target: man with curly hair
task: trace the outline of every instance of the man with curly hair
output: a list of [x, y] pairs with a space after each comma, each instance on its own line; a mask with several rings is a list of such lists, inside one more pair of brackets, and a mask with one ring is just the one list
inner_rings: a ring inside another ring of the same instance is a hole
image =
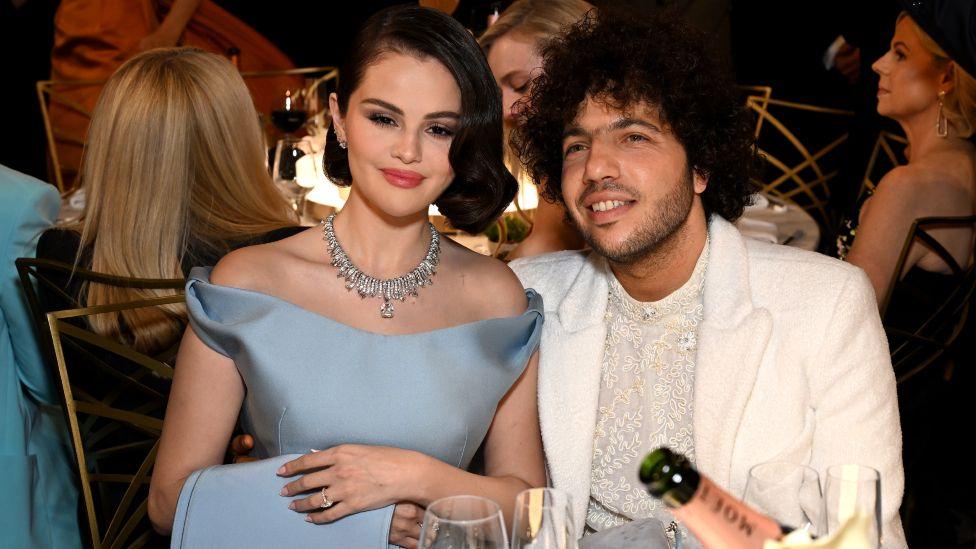
[[569, 217], [588, 241], [590, 251], [567, 251], [512, 262], [524, 284], [544, 294], [546, 305], [539, 377], [539, 412], [551, 483], [572, 494], [574, 518], [580, 532], [596, 532], [646, 517], [660, 518], [676, 536], [689, 536], [660, 503], [646, 494], [636, 477], [640, 459], [657, 446], [668, 446], [692, 458], [698, 468], [732, 493], [742, 495], [750, 467], [776, 459], [811, 466], [825, 479], [829, 465], [858, 463], [881, 471], [882, 536], [887, 548], [906, 545], [898, 515], [903, 486], [900, 429], [893, 372], [871, 285], [861, 270], [825, 256], [744, 238], [733, 226], [755, 188], [750, 177], [755, 158], [751, 127], [733, 84], [705, 50], [703, 36], [667, 12], [639, 18], [604, 11], [581, 22], [544, 48], [544, 69], [527, 100], [513, 145], [548, 199], [564, 202]]

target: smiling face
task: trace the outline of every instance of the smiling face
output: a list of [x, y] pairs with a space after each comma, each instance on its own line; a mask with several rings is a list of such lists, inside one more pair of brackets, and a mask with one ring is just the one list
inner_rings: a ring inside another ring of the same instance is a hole
[[516, 32], [509, 32], [493, 42], [488, 53], [487, 59], [494, 77], [502, 92], [503, 114], [507, 124], [513, 123], [518, 115], [517, 102], [524, 98], [528, 91], [531, 80], [541, 69], [542, 61], [537, 49], [536, 39]]
[[872, 68], [879, 76], [878, 103], [878, 114], [899, 120], [903, 120], [933, 108], [937, 105], [939, 92], [946, 89], [943, 80], [947, 71], [924, 46], [920, 38], [916, 24], [908, 17], [902, 17], [897, 24], [889, 51], [873, 64]]
[[330, 106], [338, 136], [347, 142], [349, 167], [352, 178], [352, 191], [366, 202], [393, 217], [406, 217], [425, 211], [453, 181], [454, 175], [448, 156], [453, 136], [457, 131], [461, 109], [460, 90], [451, 73], [438, 61], [397, 53], [386, 53], [367, 68], [359, 86], [350, 96], [346, 113], [340, 116], [335, 93], [330, 98]]
[[689, 167], [684, 147], [661, 121], [655, 110], [643, 103], [623, 111], [587, 97], [574, 121], [566, 128], [563, 141], [562, 191], [568, 213], [590, 246], [598, 253], [617, 263], [634, 263], [657, 249], [681, 228], [693, 208], [702, 208], [699, 196], [705, 189], [707, 182]]

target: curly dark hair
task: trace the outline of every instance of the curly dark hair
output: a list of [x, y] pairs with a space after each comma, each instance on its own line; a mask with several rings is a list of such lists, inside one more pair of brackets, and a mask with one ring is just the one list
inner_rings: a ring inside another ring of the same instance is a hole
[[[518, 189], [518, 183], [504, 165], [501, 95], [482, 51], [471, 33], [449, 16], [433, 9], [414, 6], [395, 6], [376, 13], [366, 22], [357, 35], [350, 54], [343, 68], [336, 93], [340, 112], [345, 115], [351, 95], [359, 86], [367, 69], [383, 54], [391, 52], [404, 53], [437, 60], [452, 74], [461, 92], [461, 110], [459, 124], [448, 153], [455, 177], [435, 203], [453, 227], [472, 233], [480, 233], [497, 219], [513, 199]], [[340, 147], [333, 132], [328, 133], [325, 149], [324, 166], [329, 177], [339, 185], [349, 185], [352, 181], [348, 160], [348, 151]]]
[[707, 48], [704, 34], [683, 22], [676, 13], [666, 10], [641, 15], [613, 10], [601, 10], [598, 14], [592, 12], [562, 35], [548, 42], [543, 48], [543, 72], [535, 81], [522, 109], [519, 127], [513, 132], [512, 146], [533, 179], [541, 183], [543, 197], [554, 202], [561, 202], [562, 141], [564, 129], [574, 120], [587, 96], [617, 109], [625, 109], [644, 102], [658, 109], [661, 120], [672, 132], [685, 149], [691, 169], [708, 180], [707, 188], [701, 195], [706, 214], [715, 213], [732, 222], [741, 216], [749, 195], [759, 190], [752, 177], [757, 164], [753, 135], [754, 126], [742, 104], [734, 82]]

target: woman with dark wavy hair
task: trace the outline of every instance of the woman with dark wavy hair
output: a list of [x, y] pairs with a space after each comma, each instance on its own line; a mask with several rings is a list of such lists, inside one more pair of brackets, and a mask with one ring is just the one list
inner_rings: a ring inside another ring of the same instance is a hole
[[[412, 548], [417, 545], [421, 507], [445, 495], [474, 494], [494, 499], [509, 519], [517, 492], [546, 483], [536, 407], [536, 350], [542, 321], [541, 297], [524, 287], [503, 263], [468, 251], [440, 234], [426, 219], [433, 202], [455, 227], [477, 233], [498, 217], [513, 196], [517, 184], [503, 166], [501, 102], [483, 54], [471, 34], [446, 15], [425, 8], [403, 7], [376, 13], [359, 33], [338, 90], [329, 98], [335, 133], [327, 145], [326, 168], [332, 178], [351, 189], [343, 210], [315, 228], [276, 243], [244, 248], [228, 255], [213, 269], [194, 269], [187, 284], [187, 304], [191, 325], [183, 340], [150, 492], [149, 514], [157, 528], [187, 546], [259, 546], [386, 547], [387, 542]], [[255, 440], [256, 462], [219, 466], [238, 417]], [[484, 476], [465, 471], [483, 442]]]

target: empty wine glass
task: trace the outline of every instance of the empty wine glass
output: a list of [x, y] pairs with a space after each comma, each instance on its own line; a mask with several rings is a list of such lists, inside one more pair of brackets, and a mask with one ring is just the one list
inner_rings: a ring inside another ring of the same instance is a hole
[[827, 479], [825, 489], [826, 517], [827, 534], [833, 534], [856, 513], [869, 517], [870, 539], [874, 547], [880, 547], [881, 515], [880, 472], [867, 466], [843, 464], [830, 466], [827, 471]]
[[425, 511], [419, 546], [423, 549], [508, 549], [508, 542], [502, 514], [499, 505], [490, 499], [476, 496], [453, 496], [434, 501]]
[[578, 545], [576, 533], [573, 522], [569, 495], [561, 490], [549, 488], [534, 488], [520, 492], [516, 499], [514, 513], [511, 549], [577, 549]]
[[746, 503], [768, 515], [782, 525], [792, 528], [805, 530], [814, 536], [823, 536], [826, 532], [824, 505], [818, 472], [810, 467], [788, 462], [775, 461], [756, 465], [750, 469], [743, 497]]
[[275, 150], [272, 177], [275, 184], [284, 197], [291, 203], [292, 207], [300, 217], [303, 213], [305, 197], [315, 185], [314, 172], [312, 177], [304, 177], [299, 169], [299, 161], [304, 157], [311, 154], [308, 142], [287, 136], [277, 142]]

